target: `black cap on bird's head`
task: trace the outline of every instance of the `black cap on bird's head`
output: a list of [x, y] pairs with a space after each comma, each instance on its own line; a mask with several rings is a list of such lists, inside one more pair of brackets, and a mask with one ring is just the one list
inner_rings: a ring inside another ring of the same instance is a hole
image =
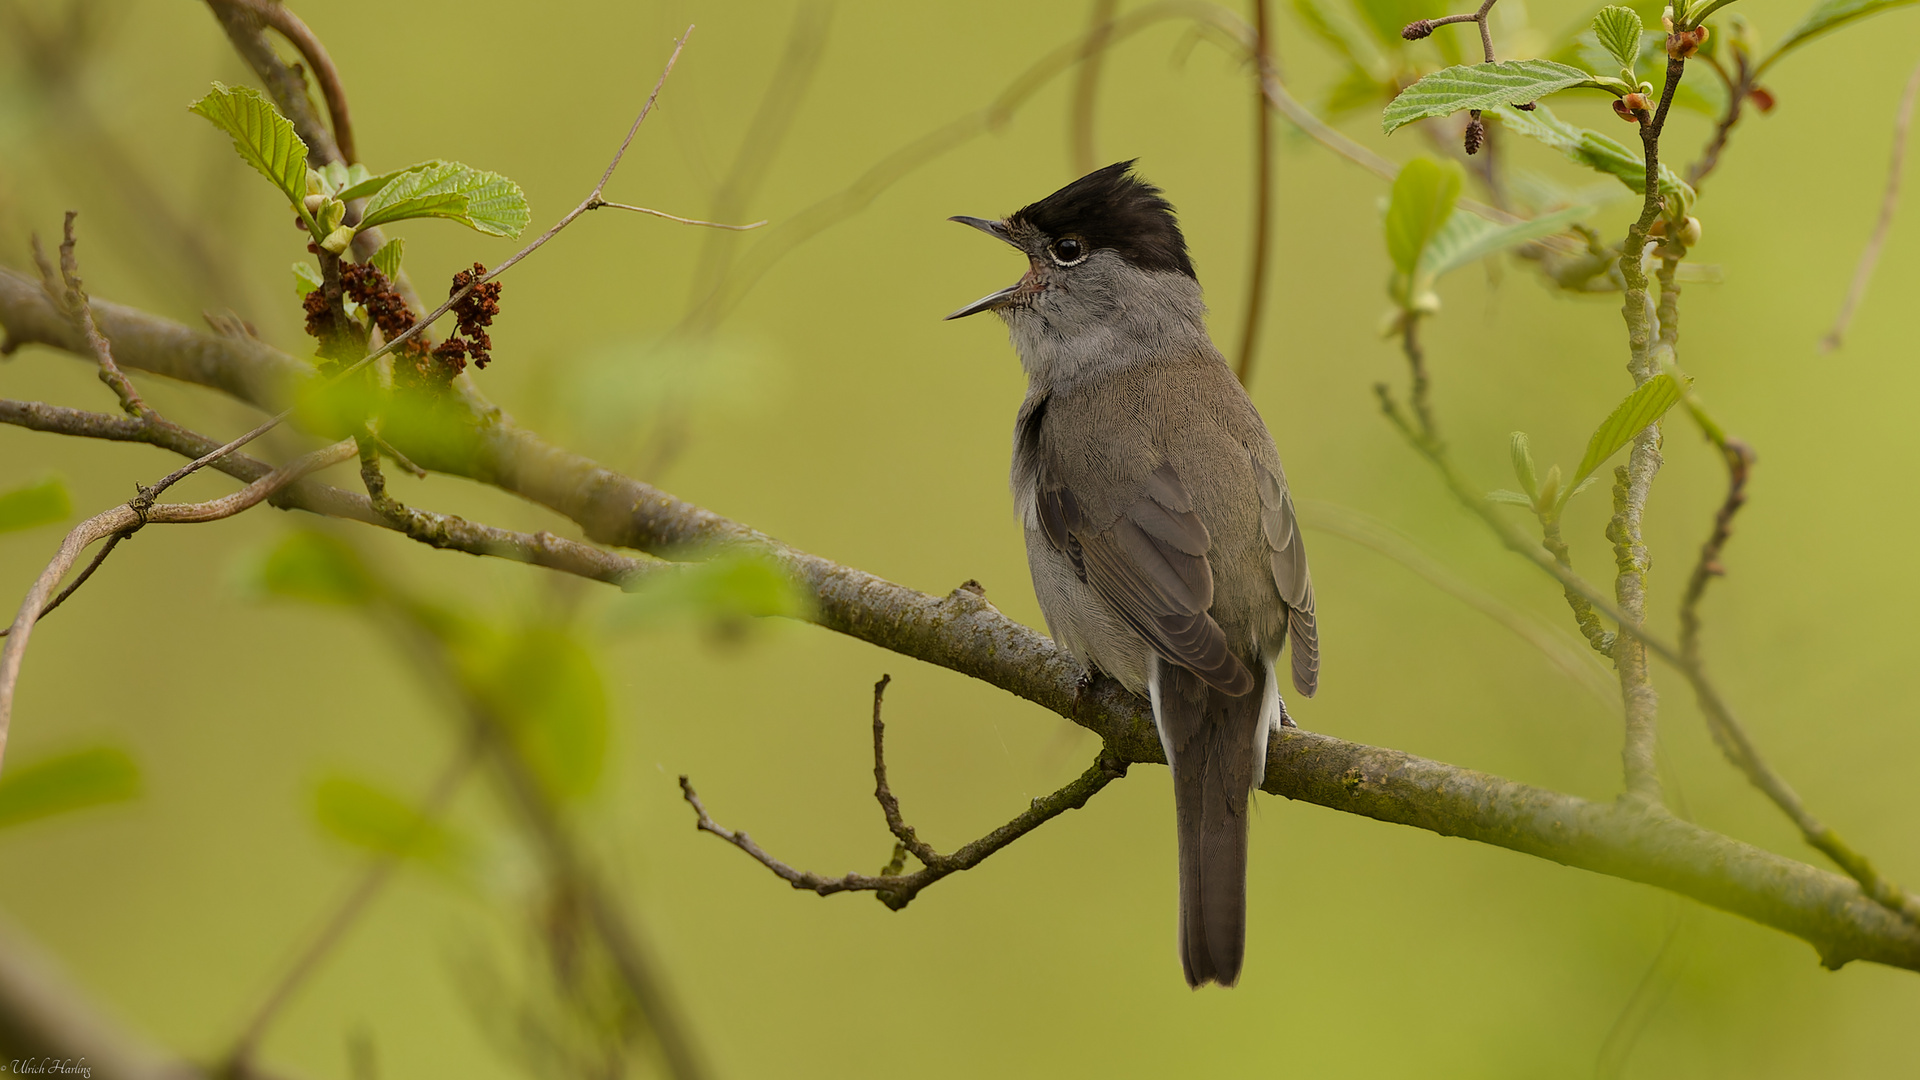
[[1013, 213], [1008, 220], [1008, 225], [1023, 224], [1053, 240], [1075, 237], [1090, 251], [1109, 247], [1140, 269], [1177, 272], [1198, 280], [1171, 204], [1164, 197], [1160, 189], [1132, 174], [1133, 161], [1123, 161], [1090, 173], [1043, 199]]
[[1110, 250], [1136, 268], [1147, 271], [1179, 273], [1197, 282], [1197, 277], [1171, 204], [1165, 199], [1160, 189], [1133, 175], [1131, 159], [1097, 170], [998, 221], [960, 216], [949, 219], [984, 231], [1026, 252], [1034, 261], [1035, 273], [946, 317], [952, 319], [982, 311], [1019, 308], [1045, 289], [1037, 274], [1066, 271], [1100, 250]]

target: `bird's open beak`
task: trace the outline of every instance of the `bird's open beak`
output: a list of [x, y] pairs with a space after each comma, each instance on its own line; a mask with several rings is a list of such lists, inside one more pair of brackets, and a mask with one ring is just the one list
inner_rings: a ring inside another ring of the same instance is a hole
[[[1024, 282], [1024, 277], [1022, 281], [988, 295], [946, 316], [947, 321], [1002, 307], [1012, 301], [1016, 292]], [[970, 226], [1010, 244], [1013, 243], [1004, 222], [965, 216], [953, 216], [949, 220]]]

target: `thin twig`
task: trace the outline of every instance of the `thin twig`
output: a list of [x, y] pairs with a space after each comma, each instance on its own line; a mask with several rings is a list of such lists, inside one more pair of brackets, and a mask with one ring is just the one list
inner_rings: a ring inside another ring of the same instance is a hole
[[[597, 184], [585, 199], [530, 243], [491, 270], [451, 293], [447, 300], [412, 326], [331, 377], [328, 384], [344, 379], [419, 334], [477, 288], [497, 278], [550, 240], [580, 216], [594, 207], [645, 119], [650, 113], [664, 85], [694, 28], [691, 24], [679, 39], [653, 89]], [[152, 488], [157, 493], [268, 432], [290, 417], [296, 409], [289, 407], [247, 433], [164, 477]]]
[[[375, 510], [366, 496], [307, 479], [288, 486], [270, 500], [278, 505], [396, 530], [427, 546], [535, 565], [631, 590], [656, 573], [672, 570], [675, 564], [633, 558], [544, 531], [530, 534], [503, 529], [456, 516], [409, 509], [405, 522], [396, 524]], [[0, 423], [56, 434], [150, 444], [192, 458], [214, 446], [212, 439], [157, 417], [150, 423], [38, 403], [0, 399]], [[242, 454], [230, 454], [213, 467], [250, 483], [274, 471], [269, 465]]]
[[768, 223], [765, 219], [747, 224], [729, 224], [682, 217], [655, 209], [597, 199], [588, 209], [611, 208], [626, 210], [657, 217], [688, 225], [700, 226], [725, 230], [744, 231], [760, 228]]
[[76, 241], [74, 226], [78, 211], [66, 211], [63, 226], [63, 240], [59, 248], [59, 275], [57, 280], [35, 234], [29, 238], [32, 254], [48, 296], [80, 332], [99, 367], [99, 377], [117, 396], [126, 412], [137, 417], [151, 416], [152, 412], [114, 360], [109, 343], [98, 330], [92, 313], [90, 300], [79, 275], [75, 253]]
[[1877, 223], [1859, 259], [1853, 279], [1840, 311], [1831, 329], [1821, 342], [1821, 352], [1829, 352], [1839, 347], [1872, 278], [1882, 249], [1890, 233], [1901, 187], [1907, 135], [1915, 110], [1916, 99], [1920, 99], [1920, 65], [1916, 65], [1907, 82], [1895, 120], [1886, 187]]
[[1246, 302], [1247, 306], [1238, 360], [1235, 369], [1237, 379], [1244, 387], [1250, 383], [1266, 302], [1266, 283], [1271, 251], [1271, 206], [1274, 177], [1274, 153], [1271, 111], [1266, 106], [1265, 85], [1274, 76], [1269, 19], [1269, 0], [1254, 0], [1255, 34], [1253, 56], [1256, 72], [1255, 87], [1254, 210], [1252, 226], [1252, 245]]
[[[110, 536], [100, 550], [72, 582], [39, 612], [35, 619], [36, 623], [59, 607], [82, 586], [88, 581], [119, 543], [132, 535], [132, 531], [122, 531]], [[11, 626], [0, 628], [0, 637], [11, 635]]]
[[1111, 781], [1125, 775], [1128, 765], [1104, 745], [1093, 763], [1080, 777], [1049, 795], [1034, 799], [1027, 810], [993, 832], [945, 856], [918, 838], [915, 830], [904, 822], [897, 799], [888, 785], [884, 754], [884, 726], [881, 716], [882, 697], [891, 676], [884, 676], [874, 685], [873, 726], [875, 797], [898, 844], [924, 864], [921, 870], [904, 874], [898, 854], [879, 876], [850, 872], [835, 879], [795, 868], [766, 852], [744, 832], [727, 829], [711, 819], [686, 775], [678, 777], [683, 796], [696, 813], [696, 829], [713, 834], [742, 850], [794, 887], [824, 896], [851, 891], [870, 891], [891, 910], [902, 910], [924, 889], [952, 874], [970, 869], [1051, 819], [1082, 806]]
[[[372, 861], [266, 995], [226, 1056], [225, 1076], [249, 1076], [253, 1058], [270, 1024], [282, 1012], [298, 989], [311, 979], [407, 858], [400, 852], [382, 854]], [[469, 737], [429, 787], [413, 825], [402, 839], [402, 850], [416, 843], [441, 816], [478, 758], [479, 739]]]
[[308, 454], [231, 495], [197, 504], [153, 504], [150, 490], [143, 490], [136, 499], [86, 520], [72, 530], [23, 599], [4, 644], [0, 646], [0, 764], [4, 758], [14, 697], [23, 657], [35, 625], [51, 593], [85, 548], [95, 541], [151, 523], [200, 523], [223, 519], [245, 511], [306, 474], [345, 460], [353, 451], [353, 443], [348, 440]]
[[292, 10], [276, 0], [238, 0], [266, 25], [282, 35], [300, 52], [319, 85], [326, 103], [335, 145], [344, 164], [359, 162], [347, 99], [338, 70], [321, 41]]
[[1096, 166], [1094, 121], [1098, 87], [1108, 39], [1117, 9], [1117, 0], [1094, 0], [1087, 33], [1083, 37], [1077, 78], [1075, 82], [1069, 114], [1070, 165], [1076, 178], [1092, 172]]

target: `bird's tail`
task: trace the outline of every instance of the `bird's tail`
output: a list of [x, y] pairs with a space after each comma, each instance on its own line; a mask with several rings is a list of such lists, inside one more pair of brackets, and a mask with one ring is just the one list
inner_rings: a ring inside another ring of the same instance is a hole
[[[1245, 939], [1249, 804], [1258, 762], [1264, 763], [1264, 728], [1273, 718], [1262, 716], [1269, 696], [1258, 682], [1253, 693], [1229, 697], [1183, 667], [1155, 658], [1150, 682], [1156, 721], [1169, 761], [1175, 791], [1180, 890], [1180, 950], [1186, 978], [1192, 988], [1213, 980], [1227, 987], [1236, 984], [1242, 968]], [[1256, 680], [1273, 681], [1271, 665], [1262, 665]]]

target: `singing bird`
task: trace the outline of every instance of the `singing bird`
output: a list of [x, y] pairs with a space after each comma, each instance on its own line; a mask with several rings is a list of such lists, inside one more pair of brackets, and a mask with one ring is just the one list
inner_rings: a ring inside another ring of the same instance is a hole
[[1275, 724], [1289, 725], [1275, 664], [1289, 644], [1292, 687], [1310, 697], [1316, 690], [1319, 664], [1314, 595], [1297, 520], [1274, 440], [1208, 334], [1200, 286], [1171, 204], [1124, 161], [1099, 170], [1000, 220], [952, 217], [1016, 247], [1030, 264], [1022, 279], [949, 315], [949, 320], [991, 310], [1004, 320], [1029, 382], [1015, 425], [1011, 484], [1037, 596], [1052, 637], [1082, 661], [1148, 699], [1175, 785], [1180, 893], [1179, 950], [1188, 985], [1236, 984], [1244, 957], [1248, 820], [1252, 792], [1263, 783], [1268, 738]]

